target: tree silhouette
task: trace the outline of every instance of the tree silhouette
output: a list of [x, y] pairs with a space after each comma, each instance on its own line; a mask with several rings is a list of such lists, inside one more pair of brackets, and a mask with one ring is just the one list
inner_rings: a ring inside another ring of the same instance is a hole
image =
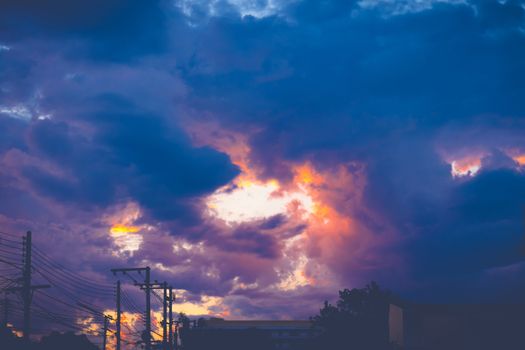
[[187, 348], [188, 339], [188, 335], [190, 330], [190, 320], [185, 314], [181, 312], [179, 315], [178, 319], [178, 323], [180, 328], [178, 329], [179, 335], [181, 342], [182, 348]]
[[370, 282], [365, 288], [339, 291], [339, 299], [335, 306], [326, 301], [319, 314], [311, 318], [315, 327], [323, 331], [313, 346], [316, 349], [329, 349], [334, 350], [343, 349], [374, 350], [391, 349], [388, 336], [388, 312], [390, 296], [390, 292], [380, 289], [376, 282]]
[[42, 338], [37, 349], [40, 350], [64, 350], [68, 349], [83, 350], [98, 350], [98, 347], [91, 343], [85, 335], [77, 335], [72, 332], [61, 333], [57, 332], [52, 332], [51, 334]]

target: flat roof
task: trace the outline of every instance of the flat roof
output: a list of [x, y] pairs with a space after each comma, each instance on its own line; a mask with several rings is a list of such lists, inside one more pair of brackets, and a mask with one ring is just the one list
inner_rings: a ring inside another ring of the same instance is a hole
[[247, 329], [251, 328], [264, 329], [302, 329], [304, 330], [311, 329], [312, 326], [312, 322], [308, 320], [235, 320], [213, 319], [205, 320], [205, 328], [228, 329]]

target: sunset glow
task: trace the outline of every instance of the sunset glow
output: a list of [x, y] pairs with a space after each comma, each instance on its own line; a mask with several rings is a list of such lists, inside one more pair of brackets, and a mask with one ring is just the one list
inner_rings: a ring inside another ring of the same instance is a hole
[[[313, 244], [322, 255], [329, 256], [337, 246], [350, 239], [357, 228], [357, 223], [350, 217], [339, 212], [333, 204], [345, 200], [340, 196], [347, 191], [355, 192], [352, 201], [360, 201], [360, 193], [364, 186], [359, 170], [354, 174], [350, 173], [345, 166], [341, 166], [321, 172], [310, 162], [299, 164], [284, 164], [293, 175], [289, 181], [281, 182], [276, 179], [270, 180], [259, 180], [259, 170], [250, 163], [250, 149], [242, 144], [242, 137], [230, 136], [226, 148], [221, 140], [215, 140], [213, 144], [229, 154], [233, 162], [239, 166], [241, 173], [229, 184], [220, 189], [206, 199], [207, 214], [226, 223], [230, 227], [244, 223], [248, 223], [270, 218], [276, 215], [283, 215], [290, 226], [300, 226], [304, 228], [300, 233], [284, 241], [283, 253], [283, 267], [274, 268], [280, 279], [273, 287], [282, 291], [292, 291], [302, 287], [327, 284], [328, 267], [316, 259], [310, 259], [305, 250]], [[236, 289], [248, 289], [252, 287], [238, 281], [234, 284]], [[363, 168], [356, 164], [352, 164], [357, 169]], [[203, 313], [205, 309], [193, 309]], [[195, 305], [184, 305], [191, 308]], [[237, 144], [231, 140], [241, 142]]]
[[[162, 313], [171, 300], [174, 319], [184, 312], [193, 326], [199, 319], [254, 320], [319, 320], [324, 301], [337, 308], [341, 289], [374, 291], [372, 280], [407, 308], [424, 301], [427, 305], [516, 302], [525, 296], [525, 261], [520, 254], [525, 180], [525, 0], [249, 0], [85, 1], [0, 0], [0, 289], [6, 289], [0, 311], [13, 334], [30, 336], [34, 350], [45, 347], [39, 337], [74, 329], [81, 340], [101, 348], [104, 323], [119, 307], [122, 314], [123, 350], [157, 349], [163, 324]], [[336, 348], [339, 343], [311, 326], [312, 347]], [[177, 325], [185, 324], [177, 349], [193, 350], [191, 331], [183, 315]], [[107, 350], [115, 350], [115, 319], [109, 322]], [[234, 322], [200, 322], [199, 337], [204, 327], [233, 327]], [[283, 349], [305, 348], [283, 344], [294, 337], [270, 337]], [[163, 296], [171, 289], [175, 300]], [[368, 322], [352, 322], [365, 328]]]
[[517, 163], [521, 166], [525, 166], [525, 154], [519, 154], [521, 155], [517, 155], [513, 157], [514, 161], [516, 161], [516, 163]]
[[471, 156], [460, 159], [451, 161], [451, 173], [453, 177], [466, 177], [464, 176], [470, 177], [474, 176], [478, 173], [481, 168], [481, 157], [475, 156]]
[[141, 235], [137, 233], [141, 230], [134, 227], [129, 228], [129, 227], [118, 226], [110, 228], [110, 232], [115, 244], [118, 248], [118, 254], [128, 253], [132, 253], [138, 250], [143, 240]]
[[103, 220], [110, 225], [109, 232], [117, 249], [114, 253], [114, 255], [132, 254], [139, 249], [143, 239], [141, 233], [152, 228], [145, 225], [135, 225], [135, 223], [142, 215], [140, 208], [136, 203], [130, 202], [125, 205], [125, 206], [117, 208], [114, 213], [107, 215]]
[[129, 233], [136, 233], [140, 231], [140, 227], [136, 226], [116, 225], [112, 227], [111, 226], [110, 232], [115, 236], [121, 235]]
[[313, 202], [311, 198], [308, 194], [302, 191], [290, 192], [281, 190], [278, 181], [271, 181], [264, 183], [259, 183], [247, 181], [239, 181], [239, 183], [232, 188], [228, 188], [222, 189], [212, 195], [207, 202], [210, 214], [230, 224], [256, 220], [267, 218], [280, 214], [287, 215], [290, 206], [293, 205], [299, 210], [304, 211], [305, 215], [309, 214], [313, 212]]
[[[229, 225], [268, 218], [279, 214], [288, 216], [299, 211], [304, 219], [315, 211], [315, 203], [304, 185], [320, 181], [320, 177], [306, 164], [294, 170], [295, 176], [292, 184], [283, 184], [276, 179], [266, 180], [260, 180], [257, 169], [250, 163], [250, 149], [246, 144], [245, 138], [241, 135], [230, 133], [217, 138], [212, 139], [211, 144], [229, 155], [233, 163], [238, 166], [241, 172], [231, 183], [219, 189], [206, 199], [206, 203], [208, 210], [208, 214], [224, 221]], [[199, 129], [202, 134], [208, 128], [204, 126]]]
[[227, 312], [222, 304], [223, 300], [219, 297], [207, 296], [203, 296], [202, 300], [198, 302], [183, 301], [174, 303], [174, 307], [178, 312], [182, 312], [188, 315], [212, 315], [223, 316], [227, 314]]
[[288, 291], [296, 289], [303, 286], [311, 285], [315, 284], [315, 280], [311, 277], [308, 276], [305, 270], [308, 262], [308, 258], [304, 255], [301, 255], [294, 263], [294, 267], [292, 271], [285, 273], [280, 281], [277, 286], [280, 290]]

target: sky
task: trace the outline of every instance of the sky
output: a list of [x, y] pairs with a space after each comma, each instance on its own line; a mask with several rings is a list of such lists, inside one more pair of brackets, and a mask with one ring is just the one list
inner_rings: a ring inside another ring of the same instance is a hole
[[[406, 300], [435, 303], [517, 301], [525, 292], [524, 236], [525, 183], [525, 1], [453, 0], [175, 0], [136, 1], [114, 0], [69, 1], [9, 0], [0, 2], [0, 230], [20, 235], [31, 229], [36, 246], [49, 257], [95, 283], [114, 284], [109, 268], [150, 266], [155, 279], [172, 282], [177, 294], [176, 310], [193, 315], [211, 315], [233, 319], [305, 319], [317, 313], [325, 299], [333, 301], [341, 288], [359, 288], [373, 280]], [[95, 301], [110, 311], [114, 304], [110, 297]], [[128, 285], [128, 291], [140, 299], [140, 291]]]

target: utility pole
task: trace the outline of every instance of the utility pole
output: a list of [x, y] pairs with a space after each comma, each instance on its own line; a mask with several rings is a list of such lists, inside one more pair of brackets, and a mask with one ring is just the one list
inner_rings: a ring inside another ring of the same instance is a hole
[[173, 312], [172, 308], [174, 299], [173, 298], [173, 289], [171, 285], [169, 288], [169, 334], [169, 350], [173, 350]]
[[81, 307], [89, 311], [94, 315], [101, 316], [103, 316], [104, 320], [103, 329], [103, 350], [107, 349], [106, 348], [107, 342], [107, 333], [109, 326], [109, 320], [113, 320], [113, 318], [109, 315], [104, 314], [94, 309], [89, 306], [79, 302], [75, 303]]
[[163, 328], [163, 350], [168, 350], [167, 343], [167, 324], [168, 294], [168, 289], [167, 282], [163, 282], [163, 320], [162, 324]]
[[146, 335], [147, 339], [146, 344], [146, 350], [151, 350], [151, 299], [150, 276], [150, 267], [146, 267], [145, 271], [146, 277], [145, 275], [146, 293], [146, 313], [145, 317], [146, 325]]
[[153, 290], [158, 290], [162, 289], [164, 291], [163, 308], [163, 319], [162, 323], [163, 327], [163, 350], [167, 350], [167, 307], [167, 282], [159, 283], [155, 281], [155, 283], [136, 283], [134, 284], [147, 292], [151, 292]]
[[106, 350], [107, 340], [107, 333], [109, 325], [109, 322], [110, 316], [106, 315], [104, 315], [104, 320], [103, 337], [103, 350]]
[[117, 350], [121, 350], [121, 285], [120, 280], [117, 281], [116, 300], [116, 348]]
[[32, 243], [32, 234], [29, 230], [23, 238], [23, 260], [24, 266], [23, 270], [22, 285], [21, 287], [14, 287], [5, 289], [5, 291], [21, 291], [23, 303], [23, 340], [29, 343], [31, 327], [31, 303], [34, 290], [46, 288], [50, 288], [50, 285], [31, 285], [31, 279], [32, 267], [31, 263]]
[[24, 316], [23, 337], [25, 341], [29, 341], [30, 325], [30, 314], [31, 292], [30, 285], [31, 287], [31, 271], [32, 235], [31, 231], [28, 231], [23, 241], [24, 245], [24, 261], [23, 280], [23, 284], [22, 295], [24, 307]]
[[[150, 267], [146, 267], [142, 268], [126, 268], [110, 269], [113, 274], [120, 273], [118, 272], [125, 274], [129, 272], [139, 272], [137, 273], [145, 272], [144, 288], [140, 288], [145, 290], [146, 294], [146, 303], [145, 326], [145, 330], [143, 338], [145, 345], [145, 350], [151, 350], [151, 294], [150, 271]], [[134, 285], [143, 285], [137, 283]]]

